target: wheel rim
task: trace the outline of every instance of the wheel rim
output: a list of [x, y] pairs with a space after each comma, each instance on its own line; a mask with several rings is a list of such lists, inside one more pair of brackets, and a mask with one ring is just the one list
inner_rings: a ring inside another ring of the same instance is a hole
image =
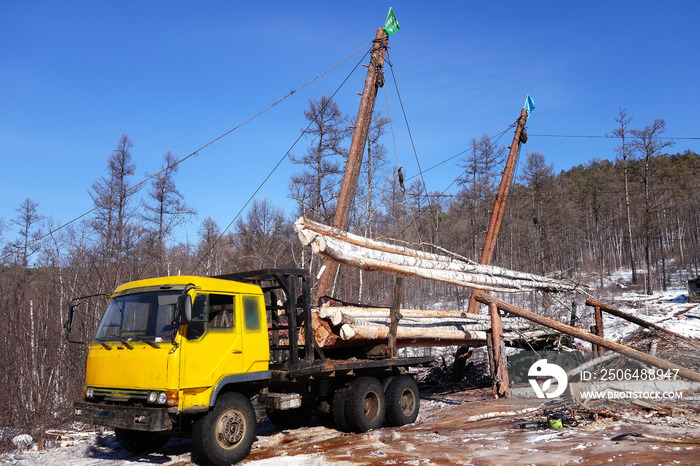
[[415, 407], [415, 398], [413, 393], [411, 389], [407, 389], [402, 392], [400, 399], [400, 408], [404, 415], [408, 416], [411, 415]]
[[229, 410], [222, 414], [217, 424], [216, 431], [216, 438], [221, 447], [229, 449], [237, 445], [243, 437], [245, 430], [245, 421], [241, 413], [235, 410]]
[[379, 412], [380, 408], [380, 402], [379, 398], [376, 393], [370, 392], [365, 396], [363, 404], [363, 408], [364, 414], [367, 419], [372, 419], [376, 418]]

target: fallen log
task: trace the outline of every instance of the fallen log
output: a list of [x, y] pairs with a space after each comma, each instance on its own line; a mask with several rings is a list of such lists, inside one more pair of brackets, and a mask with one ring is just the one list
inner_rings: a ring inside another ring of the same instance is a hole
[[658, 325], [629, 314], [605, 304], [589, 298], [585, 301], [587, 306], [598, 308], [607, 313], [638, 325], [644, 328], [653, 329], [668, 335], [687, 341], [696, 345], [700, 345], [700, 341], [676, 333]]
[[475, 291], [477, 301], [487, 305], [495, 304], [499, 310], [502, 310], [537, 323], [596, 345], [606, 348], [634, 359], [659, 368], [675, 371], [677, 375], [695, 381], [700, 381], [700, 373], [688, 369], [678, 365], [647, 354], [578, 329], [531, 312], [496, 298], [479, 291]]

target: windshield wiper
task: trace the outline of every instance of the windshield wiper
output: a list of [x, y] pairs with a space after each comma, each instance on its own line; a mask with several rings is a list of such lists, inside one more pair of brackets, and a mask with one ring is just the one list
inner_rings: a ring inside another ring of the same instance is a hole
[[129, 344], [127, 339], [124, 338], [120, 336], [115, 336], [115, 338], [119, 340], [124, 346], [130, 350], [134, 349], [133, 345]]
[[108, 345], [105, 341], [101, 339], [95, 338], [94, 341], [102, 345], [105, 349], [110, 350], [112, 349], [112, 347]]
[[154, 348], [159, 349], [161, 345], [159, 345], [153, 341], [146, 338], [144, 337], [134, 336], [130, 338], [143, 342]]

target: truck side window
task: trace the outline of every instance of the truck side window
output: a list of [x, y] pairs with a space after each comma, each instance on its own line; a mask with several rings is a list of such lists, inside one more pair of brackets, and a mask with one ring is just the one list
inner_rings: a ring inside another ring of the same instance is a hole
[[254, 296], [244, 296], [243, 301], [244, 315], [245, 329], [251, 331], [259, 331], [261, 328], [260, 309], [259, 298]]
[[192, 319], [187, 329], [186, 336], [188, 340], [196, 340], [200, 338], [208, 331], [217, 331], [233, 329], [234, 325], [235, 312], [234, 303], [234, 296], [230, 295], [208, 294], [198, 294], [193, 302], [192, 313]]
[[230, 295], [219, 295], [211, 294], [209, 297], [209, 304], [208, 329], [230, 329], [234, 327], [234, 297]]
[[208, 295], [204, 294], [197, 294], [192, 306], [192, 319], [187, 328], [186, 337], [189, 340], [195, 340], [200, 338], [206, 331], [206, 303]]

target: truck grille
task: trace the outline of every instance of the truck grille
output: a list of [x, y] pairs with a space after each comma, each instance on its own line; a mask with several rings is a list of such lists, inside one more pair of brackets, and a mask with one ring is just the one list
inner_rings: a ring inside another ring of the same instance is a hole
[[107, 402], [122, 403], [145, 403], [148, 401], [149, 391], [145, 390], [131, 390], [121, 389], [99, 388], [94, 388], [94, 398]]

